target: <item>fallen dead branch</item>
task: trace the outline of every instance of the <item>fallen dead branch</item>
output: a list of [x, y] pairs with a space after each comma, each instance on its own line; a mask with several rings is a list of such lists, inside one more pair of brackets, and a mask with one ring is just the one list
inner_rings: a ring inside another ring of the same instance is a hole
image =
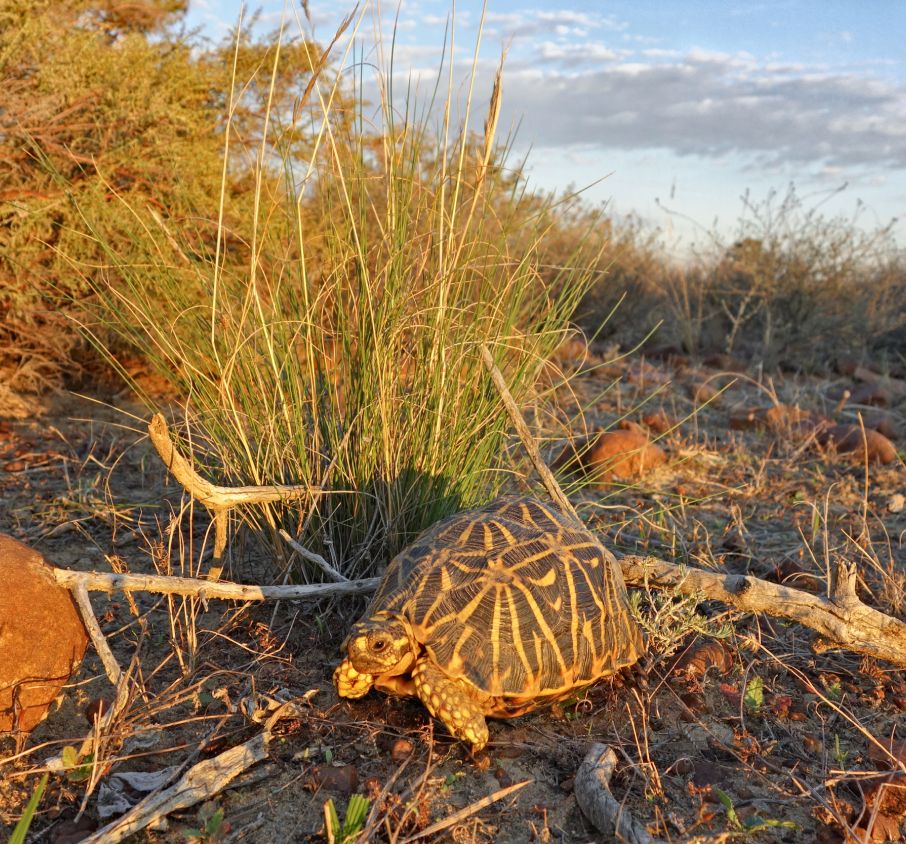
[[153, 416], [148, 426], [149, 437], [165, 465], [182, 486], [211, 512], [215, 527], [214, 557], [219, 560], [226, 545], [228, 516], [229, 509], [241, 504], [255, 504], [302, 499], [323, 494], [322, 489], [305, 485], [276, 485], [233, 487], [218, 486], [207, 481], [198, 474], [174, 446], [164, 417], [158, 413]]
[[829, 597], [822, 597], [750, 576], [721, 574], [694, 568], [681, 567], [658, 558], [629, 555], [618, 559], [626, 582], [632, 585], [676, 590], [680, 593], [720, 601], [745, 612], [763, 613], [796, 621], [818, 633], [820, 637], [812, 643], [813, 650], [820, 653], [837, 647], [885, 660], [897, 665], [906, 666], [906, 623], [883, 613], [863, 603], [856, 595], [857, 574], [854, 567], [841, 563], [835, 573]]
[[609, 785], [617, 763], [617, 757], [612, 749], [600, 743], [594, 743], [587, 753], [579, 767], [575, 777], [574, 790], [576, 800], [582, 812], [600, 833], [630, 844], [659, 844], [659, 839], [653, 838], [647, 831], [612, 795]]
[[147, 575], [94, 572], [83, 572], [54, 568], [53, 573], [58, 583], [73, 590], [83, 587], [89, 591], [117, 592], [144, 591], [165, 594], [175, 594], [196, 597], [200, 599], [218, 599], [246, 601], [317, 599], [330, 596], [368, 594], [376, 589], [381, 578], [367, 578], [359, 580], [305, 585], [279, 586], [264, 586], [240, 584], [201, 579], [161, 575]]
[[85, 844], [97, 842], [118, 842], [158, 822], [169, 813], [190, 807], [219, 793], [234, 779], [251, 766], [267, 758], [271, 732], [267, 730], [242, 744], [225, 751], [214, 758], [197, 763], [184, 774], [176, 783], [161, 791], [150, 795], [119, 818], [83, 840]]

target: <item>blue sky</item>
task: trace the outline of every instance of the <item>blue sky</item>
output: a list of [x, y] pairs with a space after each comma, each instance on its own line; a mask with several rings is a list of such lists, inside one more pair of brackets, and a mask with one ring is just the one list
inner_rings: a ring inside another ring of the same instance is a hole
[[[822, 202], [822, 213], [856, 216], [868, 228], [901, 218], [895, 229], [900, 246], [906, 246], [906, 7], [901, 0], [874, 3], [824, 2], [592, 2], [577, 0], [554, 3], [490, 0], [484, 17], [478, 97], [485, 96], [502, 48], [507, 47], [500, 132], [517, 128], [515, 152], [531, 150], [528, 160], [531, 183], [546, 190], [594, 184], [585, 194], [592, 203], [607, 202], [616, 213], [635, 212], [662, 229], [668, 242], [704, 241], [712, 224], [730, 233], [741, 210], [740, 197], [748, 190], [756, 201], [793, 183], [810, 206]], [[434, 81], [451, 3], [438, 0], [409, 0], [401, 4], [396, 67], [414, 78]], [[190, 21], [215, 38], [236, 23], [239, 0], [191, 0]], [[481, 10], [480, 2], [461, 0], [456, 5], [456, 67], [465, 75], [474, 47]], [[309, 6], [317, 39], [327, 43], [348, 5], [311, 0]], [[290, 31], [298, 31], [299, 1], [259, 0], [262, 28], [277, 24], [285, 7]], [[391, 21], [397, 5], [373, 6], [382, 20]], [[374, 28], [369, 19], [359, 30], [366, 43]], [[845, 182], [847, 190], [830, 195]]]

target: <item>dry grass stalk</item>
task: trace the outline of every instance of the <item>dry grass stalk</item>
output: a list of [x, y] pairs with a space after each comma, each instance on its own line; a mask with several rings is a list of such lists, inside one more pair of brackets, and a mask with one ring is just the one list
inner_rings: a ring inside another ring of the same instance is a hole
[[441, 832], [457, 824], [492, 804], [518, 791], [528, 785], [532, 784], [535, 780], [526, 780], [507, 787], [501, 788], [483, 798], [478, 800], [438, 822], [402, 840], [399, 844], [406, 844]]

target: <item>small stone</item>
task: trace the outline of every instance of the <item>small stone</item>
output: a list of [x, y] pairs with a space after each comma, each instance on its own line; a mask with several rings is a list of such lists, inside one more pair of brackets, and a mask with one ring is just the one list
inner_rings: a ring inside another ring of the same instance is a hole
[[9, 536], [0, 533], [0, 630], [0, 732], [18, 731], [29, 732], [44, 718], [50, 705], [81, 661], [87, 645], [88, 637], [70, 592], [56, 582], [49, 565], [40, 554]]
[[109, 709], [110, 705], [106, 699], [102, 698], [94, 698], [86, 707], [84, 712], [87, 722], [93, 727], [96, 720], [104, 716]]
[[355, 792], [358, 786], [358, 771], [354, 765], [342, 765], [338, 766], [323, 764], [317, 766], [314, 771], [314, 779], [316, 784], [326, 790], [347, 794]]
[[816, 438], [818, 443], [825, 447], [832, 446], [838, 454], [857, 454], [860, 460], [868, 459], [869, 462], [875, 462], [885, 464], [897, 460], [897, 451], [892, 442], [886, 437], [874, 430], [867, 428], [863, 431], [858, 425], [837, 425], [819, 432]]
[[553, 464], [553, 468], [568, 474], [578, 471], [598, 483], [603, 483], [614, 477], [629, 480], [636, 480], [667, 461], [666, 454], [657, 444], [651, 441], [647, 433], [639, 426], [633, 423], [627, 429], [607, 431], [594, 438], [580, 438], [566, 446], [562, 453]]
[[391, 749], [391, 756], [392, 760], [398, 763], [402, 762], [410, 756], [414, 749], [412, 742], [404, 738], [400, 738], [395, 741]]
[[804, 749], [815, 756], [820, 756], [823, 752], [823, 743], [818, 739], [805, 733], [802, 737], [802, 742]]
[[494, 775], [501, 787], [506, 788], [513, 784], [513, 780], [509, 773], [501, 766], [498, 766], [494, 771]]
[[491, 758], [486, 751], [471, 752], [471, 760], [475, 768], [479, 771], [484, 772], [489, 770], [491, 765]]

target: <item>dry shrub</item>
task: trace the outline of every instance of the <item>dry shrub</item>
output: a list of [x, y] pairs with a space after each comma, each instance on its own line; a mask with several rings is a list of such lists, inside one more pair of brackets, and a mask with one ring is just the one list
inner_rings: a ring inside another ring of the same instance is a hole
[[[785, 195], [772, 193], [759, 203], [746, 195], [734, 233], [729, 237], [712, 231], [707, 246], [682, 263], [670, 257], [657, 235], [635, 219], [599, 219], [595, 236], [606, 243], [596, 282], [580, 307], [579, 320], [587, 332], [594, 331], [619, 303], [618, 310], [602, 331], [627, 347], [642, 342], [658, 324], [657, 343], [704, 355], [718, 353], [738, 356], [769, 369], [823, 370], [849, 358], [869, 358], [881, 368], [906, 372], [906, 259], [893, 240], [890, 226], [864, 229], [857, 218], [824, 217], [817, 206], [809, 207], [791, 187]], [[569, 243], [568, 229], [560, 228], [558, 244]]]
[[[262, 133], [264, 104], [270, 91], [250, 86], [235, 106], [232, 120], [239, 130], [232, 140], [235, 152], [230, 169], [223, 169], [224, 129], [234, 52], [229, 43], [212, 47], [187, 37], [183, 29], [186, 0], [140, 0], [128, 3], [88, 0], [8, 0], [0, 6], [0, 184], [0, 366], [17, 367], [22, 359], [45, 360], [43, 377], [52, 384], [78, 375], [78, 333], [69, 317], [74, 306], [91, 294], [90, 280], [115, 277], [107, 249], [136, 262], [153, 258], [185, 271], [214, 255], [218, 238], [217, 211], [222, 186], [231, 199], [220, 229], [222, 260], [229, 263], [235, 244], [250, 241], [256, 182], [253, 165]], [[321, 53], [316, 46], [301, 41], [283, 45], [285, 71], [275, 86], [274, 107], [286, 112], [290, 98], [306, 83]], [[243, 38], [236, 56], [240, 67], [267, 64], [272, 46]], [[279, 139], [282, 145], [310, 146], [311, 127], [296, 127]], [[196, 274], [184, 272], [186, 283], [198, 287]], [[182, 248], [174, 250], [171, 233], [178, 232]]]

